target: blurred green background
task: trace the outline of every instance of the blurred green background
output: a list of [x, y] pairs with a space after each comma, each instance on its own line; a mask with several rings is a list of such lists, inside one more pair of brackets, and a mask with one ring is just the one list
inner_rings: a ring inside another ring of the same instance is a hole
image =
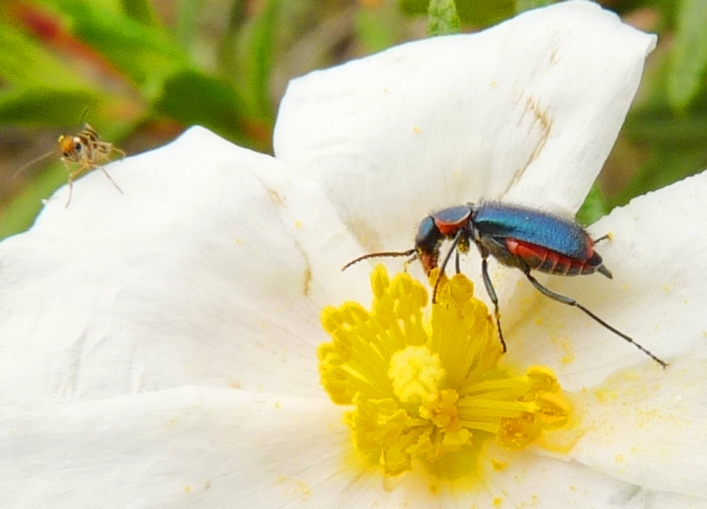
[[[382, 0], [30, 0], [5, 2], [0, 7], [0, 238], [28, 229], [46, 197], [68, 180], [66, 170], [59, 160], [58, 134], [75, 134], [81, 130], [83, 113], [101, 136], [132, 155], [165, 143], [193, 124], [200, 124], [239, 144], [271, 153], [272, 130], [278, 105], [289, 79], [311, 71], [375, 52], [404, 41], [452, 31], [474, 32], [504, 20], [523, 10], [553, 2], [533, 0]], [[651, 55], [639, 94], [599, 181], [585, 205], [580, 218], [585, 224], [638, 195], [664, 186], [707, 167], [707, 97], [704, 72], [707, 61], [707, 0], [608, 0], [600, 3], [618, 13], [627, 23], [660, 36], [657, 50]], [[46, 153], [51, 154], [40, 162], [27, 163]]]

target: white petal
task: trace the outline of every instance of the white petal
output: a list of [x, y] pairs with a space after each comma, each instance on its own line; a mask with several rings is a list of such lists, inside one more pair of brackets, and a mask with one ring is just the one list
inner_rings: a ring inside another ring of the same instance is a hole
[[570, 454], [574, 459], [614, 477], [653, 490], [673, 492], [699, 497], [707, 500], [707, 486], [704, 481], [707, 469], [707, 396], [704, 389], [707, 384], [707, 349], [703, 348], [675, 361], [665, 370], [629, 370], [617, 373], [596, 388], [577, 395], [579, 409], [581, 438]]
[[494, 445], [489, 447], [497, 470], [494, 475], [487, 474], [485, 497], [479, 496], [475, 497], [476, 507], [515, 507], [570, 508], [607, 508], [620, 507], [627, 493], [635, 492], [635, 487], [577, 463], [539, 456], [528, 451], [518, 452], [508, 451]]
[[579, 207], [612, 146], [640, 80], [645, 56], [655, 45], [655, 38], [623, 25], [615, 15], [590, 2], [564, 2], [547, 8], [535, 10], [479, 34], [442, 37], [406, 44], [336, 68], [310, 74], [291, 83], [281, 106], [275, 133], [276, 156], [322, 183], [347, 225], [352, 228], [368, 250], [410, 247], [415, 226], [430, 210], [483, 198], [527, 203], [548, 209], [573, 212]]
[[341, 410], [324, 399], [296, 398], [244, 391], [185, 387], [166, 391], [83, 402], [59, 403], [40, 400], [27, 405], [1, 405], [4, 432], [0, 436], [0, 463], [4, 504], [8, 507], [94, 508], [100, 498], [102, 508], [125, 507], [127, 499], [143, 507], [265, 507], [366, 508], [371, 507], [444, 508], [493, 507], [496, 500], [509, 507], [612, 507], [636, 492], [633, 487], [578, 464], [507, 451], [491, 444], [481, 469], [478, 485], [450, 491], [447, 483], [425, 475], [411, 474], [385, 485], [378, 468], [361, 464], [351, 450], [351, 434], [342, 421]]
[[[668, 362], [704, 341], [707, 294], [707, 238], [704, 234], [704, 219], [707, 215], [707, 172], [635, 199], [627, 206], [616, 210], [590, 228], [596, 237], [611, 232], [613, 240], [600, 242], [596, 247], [614, 276], [612, 280], [597, 275], [568, 278], [547, 278], [547, 286], [555, 291], [575, 298], [605, 321], [632, 337], [659, 357]], [[580, 310], [554, 302], [538, 293], [525, 281], [521, 281], [529, 298], [516, 296], [516, 303], [525, 306], [525, 316], [516, 329], [509, 331], [509, 357], [531, 363], [539, 362], [551, 366], [562, 374], [563, 385], [570, 389], [596, 385], [616, 369], [638, 363], [656, 364], [634, 347], [588, 318]]]
[[276, 159], [234, 146], [203, 129], [195, 128], [167, 147], [110, 165], [108, 169], [126, 194], [120, 195], [98, 171], [76, 183], [71, 204], [65, 209], [65, 188], [52, 200], [32, 231], [4, 241], [0, 250], [0, 387], [21, 387], [22, 395], [55, 394], [78, 399], [161, 389], [188, 384], [268, 388], [273, 387], [299, 395], [321, 394], [316, 366], [315, 345], [328, 339], [318, 323], [321, 306], [342, 301], [342, 286], [349, 295], [368, 294], [366, 281], [355, 281], [339, 271], [342, 264], [353, 256], [357, 249], [316, 184], [296, 175]]
[[21, 407], [3, 406], [3, 433], [0, 439], [4, 507], [126, 507], [136, 502], [136, 507], [192, 507], [196, 503], [208, 507], [276, 507], [287, 501], [303, 501], [315, 485], [307, 485], [338, 468], [341, 436], [350, 441], [339, 411], [323, 398], [319, 400], [277, 398], [236, 390], [183, 388], [95, 401], [54, 404], [47, 402]]
[[636, 492], [633, 496], [626, 504], [621, 506], [625, 509], [703, 509], [707, 508], [707, 499], [698, 497], [668, 492], [656, 492], [644, 489]]

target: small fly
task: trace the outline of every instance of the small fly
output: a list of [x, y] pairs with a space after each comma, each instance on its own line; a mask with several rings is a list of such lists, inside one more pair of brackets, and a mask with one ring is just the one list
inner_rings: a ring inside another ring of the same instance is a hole
[[[124, 158], [126, 153], [109, 142], [101, 140], [94, 128], [86, 122], [82, 131], [75, 135], [62, 135], [57, 139], [62, 155], [60, 159], [64, 164], [69, 174], [69, 195], [65, 207], [69, 206], [72, 195], [73, 181], [95, 169], [99, 168], [119, 192], [124, 194], [102, 165], [110, 160], [112, 153], [116, 152]], [[79, 165], [72, 170], [70, 164]]]
[[[126, 153], [109, 142], [101, 140], [95, 129], [86, 123], [81, 131], [74, 135], [60, 135], [57, 141], [61, 155], [60, 159], [66, 168], [68, 173], [69, 196], [64, 207], [68, 207], [71, 201], [74, 181], [93, 170], [100, 169], [118, 191], [123, 194], [120, 188], [102, 165], [110, 161], [114, 152], [124, 158]], [[50, 151], [24, 165], [14, 176], [16, 176], [30, 166], [57, 153], [54, 151]]]

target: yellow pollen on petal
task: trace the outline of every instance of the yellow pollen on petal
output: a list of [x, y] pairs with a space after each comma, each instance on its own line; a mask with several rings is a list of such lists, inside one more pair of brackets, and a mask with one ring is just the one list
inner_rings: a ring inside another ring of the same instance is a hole
[[[377, 266], [370, 277], [374, 298], [369, 311], [356, 302], [346, 302], [338, 308], [328, 307], [322, 311], [322, 325], [333, 341], [318, 346], [321, 383], [334, 403], [351, 407], [344, 415], [344, 420], [351, 429], [354, 447], [389, 478], [411, 470], [419, 465], [429, 471], [464, 476], [475, 472], [483, 443], [491, 440], [509, 449], [522, 449], [535, 441], [546, 431], [568, 425], [573, 412], [553, 372], [546, 367], [534, 366], [521, 373], [497, 366], [503, 353], [495, 324], [485, 304], [473, 296], [473, 284], [463, 275], [440, 279], [434, 304], [428, 309], [428, 293], [424, 286], [406, 273], [396, 275], [391, 281], [383, 266]], [[433, 271], [430, 280], [433, 285], [437, 272]]]

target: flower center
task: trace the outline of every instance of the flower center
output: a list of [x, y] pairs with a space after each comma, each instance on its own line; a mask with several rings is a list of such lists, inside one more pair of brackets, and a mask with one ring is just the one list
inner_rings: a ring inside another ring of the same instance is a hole
[[380, 264], [370, 278], [375, 299], [369, 312], [356, 302], [347, 302], [338, 308], [328, 307], [322, 311], [322, 324], [334, 341], [320, 345], [318, 352], [321, 381], [333, 402], [339, 405], [352, 405], [353, 409], [345, 413], [345, 421], [352, 430], [354, 444], [370, 461], [380, 465], [386, 476], [394, 476], [412, 469], [415, 461], [438, 472], [445, 462], [474, 469], [467, 459], [460, 461], [458, 455], [477, 454], [483, 441], [492, 439], [507, 448], [520, 449], [535, 441], [544, 431], [565, 425], [569, 420], [571, 409], [553, 372], [548, 368], [535, 366], [516, 374], [497, 365], [503, 353], [494, 324], [484, 303], [473, 297], [473, 284], [461, 273], [449, 280], [442, 278], [429, 321], [422, 318], [427, 302], [427, 290], [405, 272], [391, 279]]

